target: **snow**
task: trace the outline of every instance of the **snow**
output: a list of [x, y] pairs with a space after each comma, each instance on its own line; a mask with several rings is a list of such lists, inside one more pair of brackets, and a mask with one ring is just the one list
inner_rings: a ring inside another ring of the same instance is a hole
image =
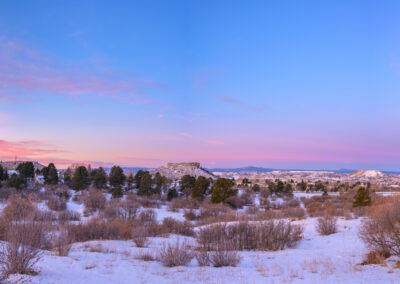
[[[131, 241], [95, 241], [74, 244], [72, 251], [68, 257], [58, 257], [47, 251], [38, 265], [40, 272], [37, 276], [29, 277], [32, 283], [41, 283], [45, 284], [56, 283], [62, 284], [77, 283], [187, 283], [375, 283], [397, 283], [400, 276], [400, 270], [393, 268], [395, 260], [389, 259], [387, 266], [372, 265], [366, 266], [359, 265], [367, 251], [357, 234], [361, 219], [351, 220], [339, 219], [339, 232], [329, 236], [319, 236], [315, 229], [315, 218], [310, 218], [294, 223], [303, 224], [305, 238], [294, 248], [273, 252], [245, 251], [240, 253], [242, 260], [237, 267], [216, 268], [212, 267], [199, 267], [195, 259], [186, 267], [165, 268], [158, 261], [146, 262], [134, 258], [139, 252], [148, 251], [154, 253], [166, 242], [175, 242], [178, 237], [194, 244], [194, 238], [172, 235], [168, 238], [151, 238], [150, 248], [136, 248]], [[88, 248], [100, 244], [104, 251], [90, 252]]]

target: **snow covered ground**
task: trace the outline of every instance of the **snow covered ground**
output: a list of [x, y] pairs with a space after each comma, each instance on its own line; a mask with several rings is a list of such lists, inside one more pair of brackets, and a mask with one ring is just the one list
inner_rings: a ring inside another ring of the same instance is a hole
[[[75, 244], [69, 256], [65, 257], [54, 256], [51, 252], [46, 252], [43, 258], [38, 264], [40, 271], [39, 275], [28, 278], [34, 283], [48, 284], [53, 283], [67, 284], [76, 283], [94, 283], [98, 284], [107, 283], [376, 283], [399, 283], [400, 269], [394, 268], [395, 259], [389, 259], [386, 266], [374, 265], [363, 266], [359, 265], [367, 251], [364, 245], [357, 235], [358, 228], [361, 220], [339, 220], [339, 232], [329, 236], [319, 236], [315, 230], [315, 218], [295, 222], [305, 225], [304, 238], [297, 247], [276, 252], [265, 252], [251, 251], [239, 252], [243, 259], [237, 267], [229, 267], [219, 268], [198, 266], [197, 262], [194, 258], [188, 267], [182, 267], [166, 268], [157, 261], [145, 262], [134, 257], [141, 252], [149, 251], [155, 254], [158, 248], [166, 242], [175, 242], [178, 236], [173, 235], [168, 238], [151, 238], [150, 248], [136, 248], [133, 242], [127, 241], [93, 241]], [[185, 239], [189, 242], [196, 243], [193, 238], [179, 236], [181, 240]]]

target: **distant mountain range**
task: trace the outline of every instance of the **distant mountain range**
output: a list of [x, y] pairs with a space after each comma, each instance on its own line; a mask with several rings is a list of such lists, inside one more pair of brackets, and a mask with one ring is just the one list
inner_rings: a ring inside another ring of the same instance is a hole
[[[249, 167], [233, 168], [214, 168], [208, 169], [209, 171], [214, 172], [256, 172], [261, 173], [265, 172], [278, 171], [326, 171], [333, 172], [337, 173], [350, 174], [356, 171], [355, 169], [349, 169], [327, 170], [322, 170], [320, 169], [316, 170], [294, 169], [283, 169], [265, 168], [261, 167], [247, 166]], [[400, 172], [392, 171], [381, 171], [382, 173], [389, 174], [400, 174]]]

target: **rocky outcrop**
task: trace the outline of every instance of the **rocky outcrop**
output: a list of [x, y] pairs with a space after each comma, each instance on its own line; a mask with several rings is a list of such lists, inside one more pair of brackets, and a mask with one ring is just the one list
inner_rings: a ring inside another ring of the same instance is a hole
[[[29, 162], [27, 161], [8, 161], [4, 162], [0, 162], [0, 166], [1, 165], [8, 170], [16, 170], [19, 164], [26, 162]], [[33, 163], [35, 170], [39, 170], [43, 169], [44, 166], [40, 164], [41, 163], [34, 161], [30, 161]]]
[[216, 177], [214, 174], [201, 167], [200, 163], [194, 162], [192, 163], [168, 163], [167, 166], [163, 166], [159, 168], [152, 171], [151, 172], [154, 176], [158, 171], [161, 175], [173, 180], [177, 180], [181, 179], [184, 175], [190, 175], [195, 177], [202, 176], [209, 178], [215, 179]]

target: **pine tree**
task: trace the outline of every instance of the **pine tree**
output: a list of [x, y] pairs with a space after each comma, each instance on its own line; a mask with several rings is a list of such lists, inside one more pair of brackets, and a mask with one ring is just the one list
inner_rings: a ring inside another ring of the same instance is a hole
[[89, 178], [87, 169], [83, 166], [80, 166], [75, 169], [74, 174], [72, 180], [72, 188], [77, 191], [82, 190], [87, 188], [89, 184]]
[[23, 162], [18, 165], [17, 170], [22, 178], [26, 179], [29, 178], [34, 178], [35, 172], [34, 166], [32, 162]]
[[21, 176], [14, 173], [15, 174], [12, 174], [7, 183], [7, 186], [10, 187], [16, 188], [18, 190], [22, 190], [26, 185], [26, 179]]
[[132, 190], [134, 181], [135, 181], [132, 173], [131, 172], [128, 176], [127, 181], [127, 190]]
[[93, 180], [94, 186], [97, 188], [105, 188], [107, 185], [107, 174], [103, 168], [101, 167], [97, 168], [99, 169], [92, 170], [92, 173], [94, 173]]
[[199, 176], [195, 182], [192, 189], [191, 193], [191, 197], [194, 199], [201, 201], [203, 200], [205, 196], [210, 185], [210, 181], [206, 178], [203, 176]]
[[195, 183], [196, 179], [195, 177], [189, 175], [185, 175], [181, 178], [180, 185], [180, 190], [185, 196], [190, 195], [190, 193]]
[[45, 184], [55, 185], [58, 184], [59, 179], [58, 178], [58, 173], [56, 168], [54, 164], [52, 163], [50, 163], [46, 168], [45, 166], [42, 170], [42, 173], [44, 177]]
[[137, 193], [139, 195], [146, 195], [148, 196], [153, 194], [154, 192], [152, 187], [153, 183], [152, 177], [148, 171], [144, 171], [141, 177], [140, 184], [140, 186]]
[[234, 182], [230, 179], [222, 178], [218, 178], [216, 182], [214, 183], [212, 187], [212, 191], [211, 202], [216, 203], [224, 202], [227, 199], [232, 196], [234, 196], [237, 194], [237, 190], [233, 190]]
[[137, 189], [141, 188], [140, 187], [140, 183], [143, 175], [145, 171], [141, 170], [139, 170], [136, 174], [134, 178], [135, 180], [135, 184]]
[[371, 199], [369, 189], [364, 187], [360, 187], [357, 192], [357, 193], [354, 198], [353, 204], [353, 208], [354, 207], [368, 206], [371, 205]]

